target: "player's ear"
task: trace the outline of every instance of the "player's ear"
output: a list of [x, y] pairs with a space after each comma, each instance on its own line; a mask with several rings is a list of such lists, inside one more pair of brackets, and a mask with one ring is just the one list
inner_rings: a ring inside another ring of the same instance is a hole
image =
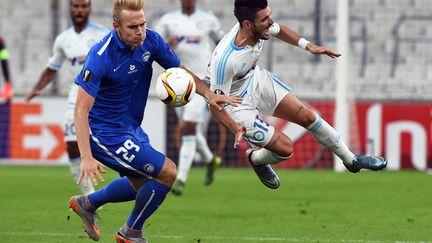
[[120, 25], [117, 21], [113, 21], [113, 27], [117, 32], [119, 30], [120, 26]]
[[244, 20], [243, 23], [243, 28], [247, 29], [251, 29], [252, 25], [252, 22], [248, 20]]

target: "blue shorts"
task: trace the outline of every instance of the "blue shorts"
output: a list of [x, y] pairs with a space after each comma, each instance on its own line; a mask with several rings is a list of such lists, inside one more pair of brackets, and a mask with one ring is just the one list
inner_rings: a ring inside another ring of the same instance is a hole
[[163, 167], [165, 159], [165, 155], [156, 150], [150, 145], [148, 137], [142, 129], [140, 127], [123, 133], [101, 132], [90, 135], [90, 144], [93, 157], [100, 162], [110, 168], [118, 172], [123, 176], [130, 176], [138, 178], [143, 177], [150, 179], [155, 179]]

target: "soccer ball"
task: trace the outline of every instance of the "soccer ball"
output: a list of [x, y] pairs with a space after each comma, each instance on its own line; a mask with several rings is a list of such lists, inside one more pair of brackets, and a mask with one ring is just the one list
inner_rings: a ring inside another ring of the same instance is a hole
[[170, 68], [160, 74], [156, 82], [156, 92], [159, 99], [164, 103], [170, 106], [176, 107], [180, 107], [186, 105], [193, 97], [195, 93], [196, 88], [193, 76], [185, 70], [181, 68]]

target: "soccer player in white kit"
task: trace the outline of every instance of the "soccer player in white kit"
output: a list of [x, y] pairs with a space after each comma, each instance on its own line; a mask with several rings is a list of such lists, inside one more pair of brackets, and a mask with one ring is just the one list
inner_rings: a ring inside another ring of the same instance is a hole
[[[57, 36], [54, 43], [52, 55], [49, 60], [46, 68], [41, 75], [38, 81], [34, 86], [25, 99], [28, 102], [36, 96], [40, 95], [41, 90], [45, 87], [52, 81], [64, 62], [67, 60], [68, 66], [71, 76], [71, 86], [69, 94], [65, 120], [64, 137], [67, 148], [72, 176], [77, 180], [80, 170], [80, 153], [78, 147], [75, 131], [74, 118], [74, 111], [78, 87], [74, 82], [75, 77], [79, 74], [86, 59], [87, 54], [91, 47], [105, 36], [110, 31], [101, 25], [97, 25], [89, 21], [89, 17], [91, 13], [91, 0], [69, 0], [69, 7], [70, 15], [72, 20], [73, 26], [64, 31]], [[83, 193], [86, 194], [93, 192], [95, 188], [90, 181], [86, 187], [81, 181], [80, 186]]]
[[334, 154], [341, 158], [348, 171], [355, 173], [364, 168], [374, 170], [380, 170], [386, 167], [387, 163], [385, 159], [367, 155], [354, 155], [343, 141], [337, 131], [291, 93], [291, 89], [273, 74], [257, 65], [258, 60], [262, 52], [265, 40], [273, 36], [287, 43], [298, 46], [314, 54], [322, 54], [334, 58], [342, 55], [331, 50], [311, 43], [289, 28], [278, 24], [273, 20], [267, 0], [235, 0], [234, 14], [239, 22], [223, 38], [214, 51], [209, 68], [209, 78], [211, 82], [211, 90], [217, 93], [234, 96], [240, 96], [243, 100], [242, 104], [237, 107], [227, 106], [221, 111], [211, 110], [215, 117], [235, 133], [244, 130], [244, 138], [256, 148], [247, 149], [246, 156], [263, 184], [272, 189], [278, 188], [280, 184], [279, 178], [270, 166], [287, 159], [293, 154], [293, 141], [286, 135], [266, 122], [261, 115], [274, 116], [300, 125], [312, 133], [316, 140], [326, 147], [331, 149]]
[[[155, 30], [165, 38], [184, 64], [201, 79], [205, 76], [206, 69], [211, 56], [214, 45], [220, 41], [224, 34], [220, 27], [219, 21], [212, 13], [201, 10], [196, 7], [198, 0], [180, 0], [181, 4], [181, 8], [163, 15], [155, 27]], [[177, 116], [182, 124], [181, 137], [182, 142], [179, 155], [178, 174], [172, 189], [172, 193], [180, 196], [183, 192], [187, 177], [197, 151], [203, 160], [207, 165], [207, 171], [204, 184], [209, 185], [213, 182], [215, 167], [221, 163], [221, 158], [212, 153], [203, 134], [202, 124], [206, 121], [207, 104], [201, 96], [194, 96], [190, 103], [183, 107], [175, 109]]]

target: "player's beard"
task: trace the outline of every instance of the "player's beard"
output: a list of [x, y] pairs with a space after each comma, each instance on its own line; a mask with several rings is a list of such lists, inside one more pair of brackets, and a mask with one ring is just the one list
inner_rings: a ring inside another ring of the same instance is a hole
[[265, 29], [261, 31], [258, 30], [255, 25], [254, 26], [253, 24], [251, 29], [253, 38], [258, 41], [259, 40], [268, 40], [269, 38], [270, 37], [266, 37], [263, 33], [265, 30]]
[[89, 16], [80, 16], [81, 18], [79, 21], [77, 18], [77, 16], [76, 16], [72, 18], [73, 25], [76, 26], [83, 26], [87, 24], [89, 19]]

